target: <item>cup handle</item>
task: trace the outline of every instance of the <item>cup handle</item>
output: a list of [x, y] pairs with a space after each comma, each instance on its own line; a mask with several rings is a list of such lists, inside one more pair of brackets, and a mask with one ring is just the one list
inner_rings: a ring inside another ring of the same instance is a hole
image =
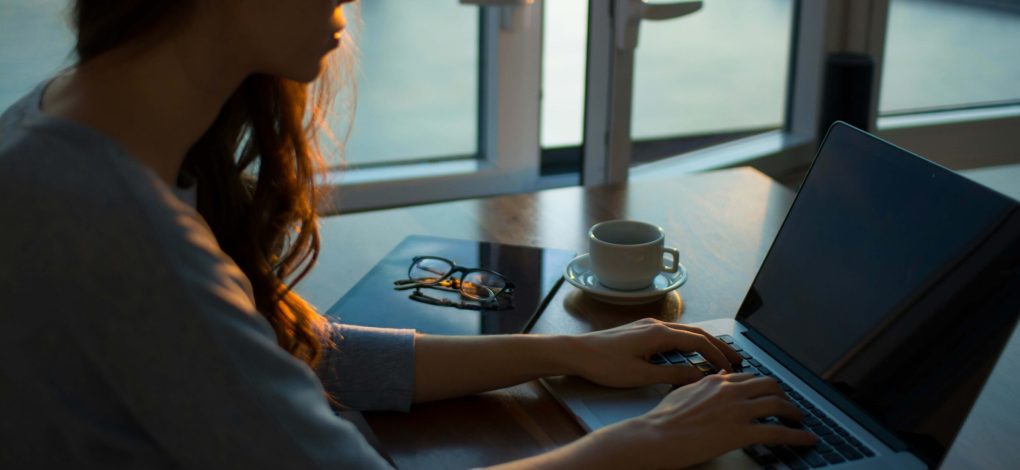
[[664, 253], [669, 253], [672, 258], [672, 265], [668, 267], [665, 263], [665, 260], [663, 260], [662, 269], [665, 272], [672, 273], [676, 273], [679, 268], [679, 256], [677, 248], [668, 247], [664, 247], [663, 250]]

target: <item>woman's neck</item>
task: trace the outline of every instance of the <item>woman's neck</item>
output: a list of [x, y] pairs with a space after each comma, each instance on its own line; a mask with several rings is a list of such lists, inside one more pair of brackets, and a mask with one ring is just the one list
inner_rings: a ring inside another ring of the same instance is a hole
[[187, 151], [213, 123], [224, 103], [249, 73], [236, 59], [218, 52], [211, 42], [193, 30], [161, 41], [140, 50], [117, 48], [101, 55], [55, 79], [46, 91], [42, 104], [45, 113], [75, 120], [100, 130], [121, 144], [129, 154], [154, 171], [168, 185], [174, 185]]

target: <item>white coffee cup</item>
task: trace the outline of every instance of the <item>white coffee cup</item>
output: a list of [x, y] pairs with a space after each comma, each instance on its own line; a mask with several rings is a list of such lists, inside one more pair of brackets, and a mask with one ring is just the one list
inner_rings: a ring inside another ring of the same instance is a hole
[[[679, 257], [677, 249], [664, 246], [664, 232], [661, 227], [644, 222], [629, 220], [612, 220], [596, 224], [589, 229], [590, 261], [591, 267], [600, 283], [611, 289], [632, 291], [643, 289], [651, 285], [655, 277], [661, 272], [676, 273], [679, 266]], [[663, 254], [670, 253], [673, 262], [667, 266]]]

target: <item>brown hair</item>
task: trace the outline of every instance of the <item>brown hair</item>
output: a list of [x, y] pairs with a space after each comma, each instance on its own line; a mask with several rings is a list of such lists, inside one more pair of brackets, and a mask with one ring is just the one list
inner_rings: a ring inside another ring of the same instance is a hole
[[[210, 226], [222, 250], [234, 260], [252, 284], [256, 308], [273, 326], [279, 345], [293, 355], [314, 367], [329, 342], [326, 320], [291, 288], [310, 270], [317, 258], [320, 243], [315, 205], [319, 199], [316, 179], [323, 167], [316, 137], [331, 95], [327, 86], [318, 87], [318, 99], [312, 100], [308, 84], [257, 73], [246, 78], [222, 108], [214, 123], [188, 151], [181, 172], [195, 179], [198, 186], [197, 209]], [[148, 0], [120, 1], [76, 0], [73, 17], [78, 34], [75, 50], [80, 64], [121, 45], [151, 39], [182, 23], [194, 12], [195, 3], [178, 0]]]

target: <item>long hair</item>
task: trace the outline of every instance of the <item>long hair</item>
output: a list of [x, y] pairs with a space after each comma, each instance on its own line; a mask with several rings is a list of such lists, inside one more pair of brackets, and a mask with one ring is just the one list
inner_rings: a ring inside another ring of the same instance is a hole
[[[280, 347], [315, 368], [324, 348], [331, 346], [325, 318], [291, 289], [314, 266], [320, 247], [316, 210], [320, 195], [316, 181], [324, 167], [315, 134], [324, 124], [324, 112], [332, 98], [327, 81], [321, 80], [314, 95], [308, 84], [257, 73], [246, 78], [222, 108], [215, 122], [187, 152], [181, 173], [194, 179], [198, 186], [197, 209], [210, 226], [222, 250], [231, 257], [252, 283], [256, 309], [273, 325]], [[72, 19], [77, 31], [76, 53], [79, 65], [128, 42], [136, 44], [163, 34], [187, 20], [195, 9], [195, 1], [171, 0], [124, 0], [120, 1], [76, 0]]]

